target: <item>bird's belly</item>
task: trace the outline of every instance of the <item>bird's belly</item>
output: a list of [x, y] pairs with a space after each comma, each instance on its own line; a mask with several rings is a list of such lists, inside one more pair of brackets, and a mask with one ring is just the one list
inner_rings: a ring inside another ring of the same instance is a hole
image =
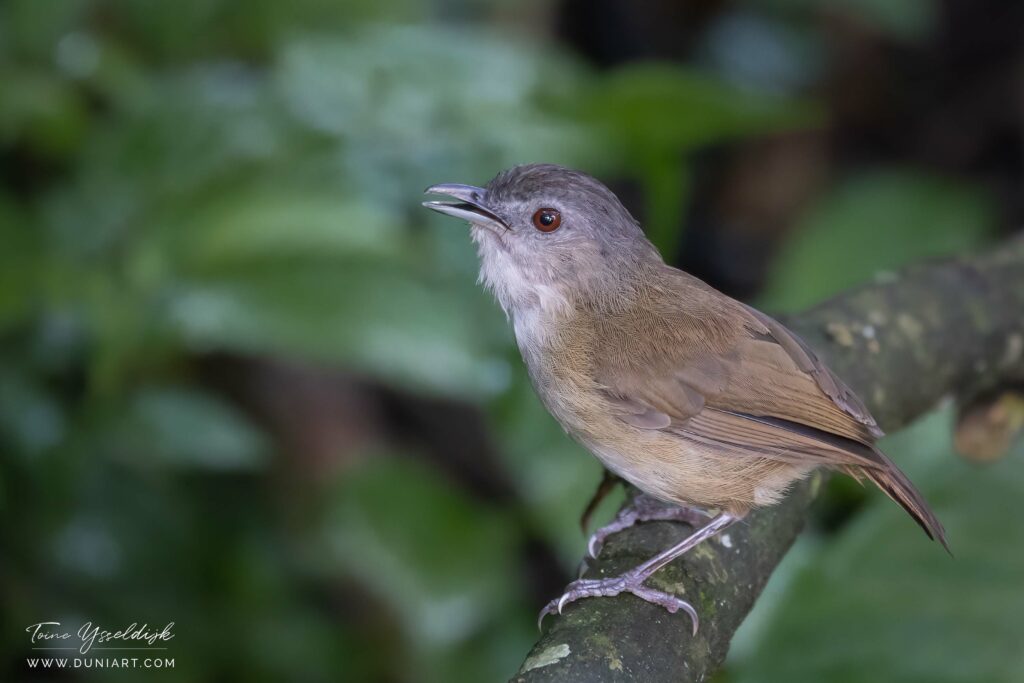
[[649, 495], [674, 504], [719, 508], [740, 511], [777, 502], [791, 483], [799, 479], [812, 469], [754, 455], [729, 454], [714, 450], [713, 445], [687, 437], [685, 433], [635, 427], [619, 420], [587, 367], [587, 354], [559, 343], [559, 334], [543, 336], [535, 320], [524, 317], [516, 320], [516, 336], [533, 385], [545, 406], [567, 432], [580, 442], [610, 470]]
[[759, 457], [753, 454], [749, 457], [722, 454], [705, 445], [661, 431], [626, 428], [609, 439], [594, 435], [579, 435], [579, 440], [610, 470], [649, 495], [670, 503], [742, 511], [778, 502], [792, 483], [803, 477], [813, 469]]

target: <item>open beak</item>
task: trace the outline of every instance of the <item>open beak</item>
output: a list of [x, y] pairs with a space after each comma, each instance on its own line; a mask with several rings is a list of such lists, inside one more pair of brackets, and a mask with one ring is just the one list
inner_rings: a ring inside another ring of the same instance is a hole
[[425, 194], [441, 194], [454, 198], [459, 201], [425, 201], [422, 205], [437, 212], [465, 220], [471, 223], [508, 230], [509, 226], [504, 220], [487, 207], [486, 202], [487, 193], [485, 189], [469, 185], [455, 184], [438, 184], [425, 189]]

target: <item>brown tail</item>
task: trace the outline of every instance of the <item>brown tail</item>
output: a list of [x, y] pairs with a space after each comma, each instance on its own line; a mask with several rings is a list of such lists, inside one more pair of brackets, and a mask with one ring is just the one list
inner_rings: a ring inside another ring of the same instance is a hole
[[907, 511], [931, 539], [936, 540], [952, 555], [943, 526], [920, 493], [901, 470], [886, 456], [876, 449], [873, 449], [880, 467], [868, 467], [860, 468], [858, 474], [864, 475], [877, 485], [883, 492]]

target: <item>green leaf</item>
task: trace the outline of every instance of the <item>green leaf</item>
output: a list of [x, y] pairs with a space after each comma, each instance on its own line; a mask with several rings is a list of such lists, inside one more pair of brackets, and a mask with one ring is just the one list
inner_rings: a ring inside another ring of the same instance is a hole
[[437, 472], [416, 460], [378, 455], [372, 456], [357, 469], [348, 472], [336, 491], [337, 502], [326, 521], [325, 532], [330, 564], [341, 568], [364, 583], [382, 600], [391, 605], [409, 633], [423, 647], [447, 646], [467, 638], [509, 607], [516, 596], [513, 551], [519, 540], [513, 525], [501, 513], [471, 499], [438, 476]]
[[374, 205], [325, 192], [317, 193], [301, 190], [285, 192], [259, 188], [231, 193], [186, 219], [191, 256], [202, 268], [214, 269], [249, 260], [280, 260], [300, 256], [326, 259], [347, 257], [396, 258], [404, 254], [405, 238], [398, 219]]
[[580, 117], [598, 126], [616, 141], [623, 157], [636, 160], [679, 158], [679, 153], [730, 139], [784, 128], [810, 125], [821, 118], [818, 109], [809, 103], [740, 89], [700, 72], [662, 64], [651, 63], [622, 67], [595, 82], [589, 93], [579, 104]]
[[256, 430], [240, 412], [217, 398], [191, 389], [167, 388], [153, 388], [139, 392], [133, 397], [127, 422], [123, 424], [118, 449], [124, 456], [138, 462], [152, 458], [165, 464], [182, 467], [197, 467], [215, 470], [251, 469], [265, 464], [269, 455], [269, 448], [262, 434]]
[[804, 127], [815, 124], [822, 117], [817, 107], [809, 103], [781, 96], [744, 90], [698, 71], [665, 64], [651, 63], [625, 66], [593, 81], [590, 88], [576, 98], [570, 109], [578, 120], [587, 123], [597, 131], [592, 137], [607, 140], [618, 166], [627, 168], [644, 183], [648, 205], [645, 229], [663, 253], [674, 253], [679, 237], [678, 223], [685, 212], [691, 180], [686, 171], [684, 155], [697, 149], [725, 141], [787, 128]]
[[949, 683], [967, 681], [1014, 683], [1024, 679], [1024, 660], [1020, 655], [1020, 616], [1024, 611], [1021, 578], [1024, 574], [1024, 527], [1009, 520], [1024, 495], [1024, 446], [993, 466], [975, 467], [954, 456], [949, 445], [949, 414], [943, 412], [885, 441], [885, 445], [922, 489], [946, 527], [956, 559], [949, 558], [938, 545], [926, 539], [900, 508], [881, 495], [837, 537], [810, 556], [774, 600], [751, 653], [730, 663], [731, 680], [740, 683], [779, 681], [857, 683], [884, 680], [890, 683]]
[[849, 178], [813, 207], [801, 221], [775, 261], [763, 297], [764, 304], [774, 309], [794, 310], [808, 306], [826, 297], [864, 281], [880, 270], [894, 269], [915, 261], [968, 251], [992, 232], [996, 220], [992, 200], [986, 193], [966, 184], [910, 171], [885, 170], [868, 172]]
[[339, 144], [339, 164], [351, 183], [347, 189], [362, 197], [374, 197], [391, 206], [410, 204], [420, 189], [438, 182], [484, 183], [499, 169], [518, 163], [541, 160], [577, 164], [604, 158], [605, 143], [581, 121], [561, 114], [579, 91], [580, 70], [541, 45], [517, 44], [504, 37], [470, 29], [411, 26], [375, 26], [356, 29], [344, 40], [302, 39], [283, 45], [275, 71], [274, 86], [284, 106], [296, 124], [327, 138], [326, 145]]
[[369, 260], [320, 263], [282, 261], [248, 267], [197, 282], [176, 292], [167, 307], [170, 320], [195, 350], [223, 349], [297, 357], [359, 370], [411, 388], [463, 395], [477, 395], [501, 390], [507, 382], [508, 368], [495, 353], [494, 330], [501, 320], [483, 294], [450, 287], [413, 275], [409, 270]]

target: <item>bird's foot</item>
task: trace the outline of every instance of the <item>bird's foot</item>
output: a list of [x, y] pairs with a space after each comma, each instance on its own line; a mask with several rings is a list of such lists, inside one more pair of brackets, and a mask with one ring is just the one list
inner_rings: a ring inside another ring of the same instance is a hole
[[612, 522], [596, 530], [589, 539], [587, 548], [589, 556], [596, 559], [607, 537], [624, 530], [639, 522], [656, 521], [673, 521], [684, 522], [696, 528], [706, 524], [710, 516], [699, 509], [665, 503], [644, 494], [638, 494], [631, 503], [620, 511]]
[[698, 616], [691, 604], [671, 594], [656, 590], [644, 585], [644, 577], [634, 572], [628, 572], [618, 577], [602, 579], [580, 579], [569, 584], [563, 595], [547, 604], [538, 616], [538, 628], [540, 628], [545, 616], [556, 613], [561, 614], [564, 606], [579, 599], [590, 597], [610, 597], [625, 592], [631, 593], [645, 601], [662, 607], [672, 614], [682, 610], [690, 616], [693, 626], [693, 634], [696, 635], [699, 624]]

